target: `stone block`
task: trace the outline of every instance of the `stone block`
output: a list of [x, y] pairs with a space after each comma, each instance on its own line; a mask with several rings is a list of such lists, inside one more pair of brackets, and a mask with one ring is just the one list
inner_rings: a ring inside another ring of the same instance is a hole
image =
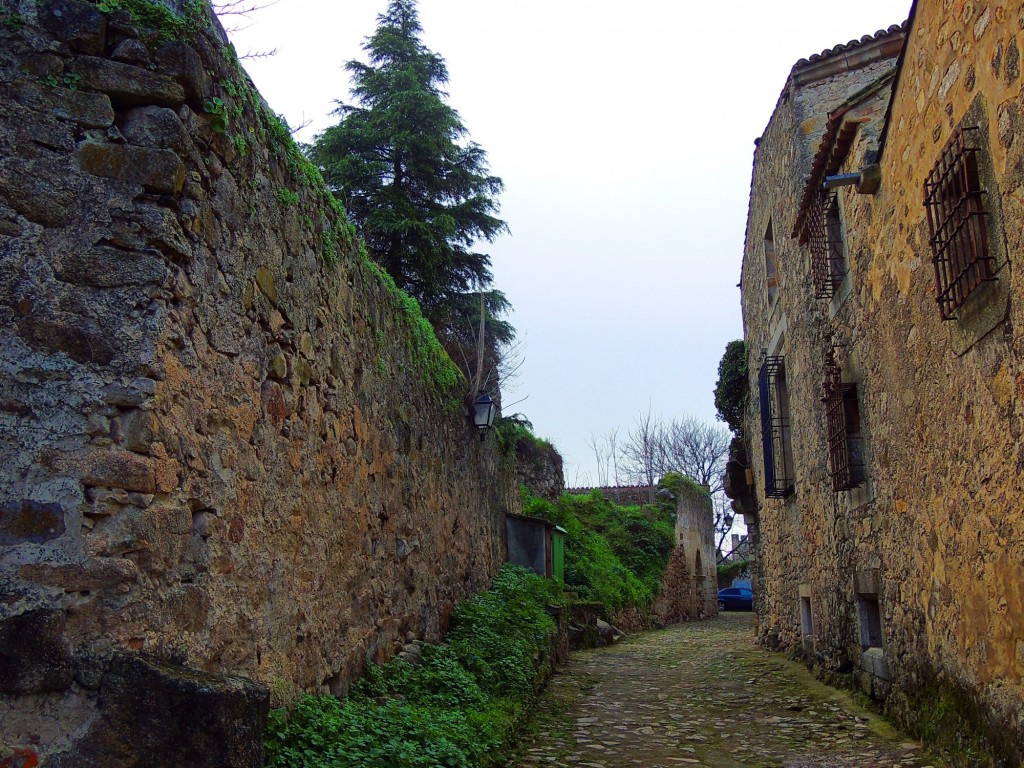
[[49, 354], [63, 353], [76, 362], [108, 365], [116, 354], [111, 339], [96, 323], [77, 316], [62, 313], [48, 316], [44, 315], [30, 314], [18, 320], [18, 335], [29, 345]]
[[184, 100], [184, 91], [181, 85], [170, 78], [139, 67], [90, 56], [78, 57], [73, 66], [73, 72], [80, 76], [79, 88], [106, 93], [117, 106], [130, 106], [152, 104], [177, 108]]
[[93, 5], [75, 0], [52, 0], [38, 6], [38, 22], [41, 27], [61, 41], [69, 44], [74, 50], [90, 55], [98, 55], [103, 52], [106, 32], [106, 18]]
[[6, 502], [0, 505], [0, 546], [9, 546], [25, 543], [43, 543], [57, 538], [65, 533], [64, 510], [59, 504], [27, 500]]
[[156, 492], [156, 469], [154, 460], [126, 451], [95, 451], [85, 458], [81, 482], [87, 486], [99, 486], [137, 491], [148, 494]]
[[73, 221], [78, 207], [77, 193], [68, 182], [66, 169], [55, 163], [46, 163], [39, 161], [12, 159], [0, 167], [0, 199], [4, 199], [16, 211], [30, 221], [49, 227], [65, 227]]
[[211, 90], [211, 81], [198, 53], [188, 45], [179, 41], [172, 41], [159, 49], [155, 56], [158, 68], [182, 85], [188, 100], [199, 109], [206, 96]]
[[139, 574], [138, 569], [134, 562], [121, 558], [94, 558], [81, 563], [34, 563], [21, 566], [18, 571], [19, 578], [38, 584], [62, 589], [67, 592], [82, 592], [113, 588], [122, 584], [137, 581]]
[[872, 594], [877, 595], [881, 594], [881, 581], [878, 569], [865, 569], [858, 571], [855, 575], [855, 590], [857, 594]]
[[16, 96], [17, 102], [30, 109], [48, 113], [58, 119], [75, 123], [84, 128], [106, 128], [112, 125], [114, 120], [114, 113], [109, 97], [104, 94], [87, 92], [65, 88], [55, 88], [43, 87], [36, 83], [28, 83]]
[[128, 251], [108, 246], [98, 246], [85, 253], [67, 252], [55, 268], [55, 275], [64, 282], [100, 288], [108, 288], [161, 283], [167, 277], [167, 270], [159, 252]]
[[178, 116], [174, 111], [165, 107], [151, 106], [133, 108], [125, 115], [121, 130], [127, 141], [134, 145], [145, 147], [171, 149], [182, 153], [189, 141], [185, 128]]
[[150, 60], [149, 52], [145, 45], [140, 41], [136, 39], [126, 39], [118, 43], [111, 54], [111, 58], [116, 61], [129, 64], [144, 66], [148, 64]]
[[172, 194], [179, 192], [184, 184], [185, 174], [184, 166], [177, 154], [170, 150], [91, 142], [84, 142], [79, 149], [79, 163], [81, 170], [94, 175], [139, 184], [153, 192]]
[[276, 306], [278, 301], [278, 293], [272, 272], [267, 267], [261, 267], [256, 270], [255, 278], [257, 285], [262, 293], [272, 304]]
[[101, 715], [71, 751], [51, 760], [48, 765], [64, 766], [101, 765], [118, 768], [141, 765], [137, 758], [143, 756], [146, 768], [259, 768], [263, 763], [263, 730], [269, 709], [269, 694], [266, 688], [246, 678], [215, 675], [116, 650], [103, 678], [99, 695]]
[[0, 692], [11, 694], [33, 694], [65, 690], [71, 685], [74, 669], [70, 650], [63, 636], [65, 617], [63, 612], [55, 609], [40, 609], [13, 616], [0, 620]]

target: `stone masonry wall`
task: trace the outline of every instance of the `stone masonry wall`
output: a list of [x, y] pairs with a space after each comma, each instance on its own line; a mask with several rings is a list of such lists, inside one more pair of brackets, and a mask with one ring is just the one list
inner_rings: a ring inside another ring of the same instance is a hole
[[675, 532], [676, 544], [662, 579], [660, 592], [651, 611], [652, 618], [663, 625], [686, 620], [708, 618], [717, 615], [717, 567], [712, 504], [710, 498], [682, 485], [678, 491]]
[[432, 350], [414, 311], [370, 265], [283, 127], [252, 89], [215, 21], [207, 16], [136, 0], [109, 14], [79, 0], [1, 0], [0, 5], [0, 437], [0, 744], [29, 744], [53, 765], [258, 765], [267, 686], [282, 701], [298, 690], [343, 692], [367, 659], [385, 659], [412, 638], [440, 639], [456, 600], [484, 587], [504, 557], [504, 515], [519, 503], [513, 471], [489, 440], [478, 442], [445, 359]]
[[[850, 270], [845, 288], [832, 301], [813, 299], [805, 251], [790, 237], [796, 202], [785, 203], [803, 169], [774, 161], [807, 140], [783, 110], [776, 113], [757, 157], [744, 269], [744, 317], [751, 350], [770, 344], [773, 318], [764, 306], [761, 258], [750, 239], [770, 205], [791, 221], [775, 248], [785, 254], [779, 300], [786, 308], [785, 357], [791, 407], [796, 489], [787, 500], [764, 499], [761, 446], [753, 445], [757, 493], [761, 497], [756, 604], [762, 641], [804, 653], [829, 680], [849, 674], [910, 729], [965, 746], [996, 765], [1018, 765], [1024, 758], [1024, 518], [1020, 510], [1024, 448], [1021, 436], [1021, 269], [1016, 257], [1024, 243], [1024, 160], [1020, 50], [1024, 28], [1024, 6], [931, 0], [917, 3], [885, 123], [875, 112], [860, 130], [839, 172], [856, 172], [873, 160], [886, 124], [878, 193], [859, 195], [852, 186], [838, 192]], [[984, 287], [954, 320], [943, 321], [938, 311], [923, 184], [955, 126], [977, 126], [991, 247], [999, 260], [998, 280]], [[866, 461], [866, 483], [850, 491], [831, 491], [822, 386], [825, 346], [834, 347], [845, 380], [857, 384]], [[877, 594], [882, 644], [869, 651], [862, 635], [865, 618], [857, 593]], [[809, 599], [814, 633], [806, 638], [799, 605]], [[751, 410], [747, 420], [756, 436], [759, 415]]]

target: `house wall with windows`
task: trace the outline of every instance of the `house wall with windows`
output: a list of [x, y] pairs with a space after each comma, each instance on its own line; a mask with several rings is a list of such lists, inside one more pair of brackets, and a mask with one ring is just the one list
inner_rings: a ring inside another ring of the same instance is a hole
[[[913, 730], [951, 739], [999, 764], [1019, 764], [1024, 757], [1024, 477], [1021, 270], [1018, 257], [1024, 238], [1024, 139], [1020, 67], [1024, 6], [929, 1], [912, 7], [901, 57], [888, 59], [893, 74], [824, 107], [820, 130], [808, 135], [789, 107], [810, 62], [796, 64], [755, 156], [742, 283], [745, 331], [751, 354], [752, 405], [746, 419], [759, 508], [755, 592], [759, 637], [767, 644], [802, 652], [826, 679], [852, 679]], [[788, 396], [785, 432], [763, 439], [758, 355], [780, 357]], [[776, 307], [768, 306], [760, 237], [771, 214], [779, 278]], [[786, 482], [769, 488], [766, 455], [788, 440], [792, 457]], [[860, 173], [859, 179], [823, 193], [825, 178]], [[905, 35], [889, 31], [860, 44], [860, 48]], [[848, 59], [848, 50], [823, 53]]]

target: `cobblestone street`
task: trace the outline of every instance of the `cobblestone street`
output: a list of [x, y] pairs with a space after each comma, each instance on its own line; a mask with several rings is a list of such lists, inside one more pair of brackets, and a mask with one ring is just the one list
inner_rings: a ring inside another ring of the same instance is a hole
[[883, 720], [858, 706], [850, 695], [818, 683], [802, 666], [753, 645], [750, 614], [726, 613], [714, 620], [684, 624], [665, 630], [633, 636], [612, 647], [577, 653], [551, 682], [541, 704], [536, 734], [526, 736], [517, 765], [521, 768], [549, 765], [595, 768], [684, 768], [688, 766], [776, 768], [943, 768], [946, 763], [930, 758], [912, 741], [902, 736]]

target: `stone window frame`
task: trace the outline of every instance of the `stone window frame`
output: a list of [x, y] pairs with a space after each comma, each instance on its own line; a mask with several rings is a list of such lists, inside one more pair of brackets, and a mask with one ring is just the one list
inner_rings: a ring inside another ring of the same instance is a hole
[[859, 640], [862, 650], [884, 647], [884, 625], [882, 617], [882, 589], [880, 574], [878, 568], [867, 568], [856, 572], [854, 578], [854, 586], [856, 596]]
[[825, 405], [829, 462], [829, 474], [834, 492], [850, 490], [863, 484], [866, 480], [864, 453], [864, 438], [857, 384], [843, 381], [841, 370], [836, 362], [834, 349], [830, 347], [826, 352], [823, 406]]
[[936, 300], [943, 320], [952, 320], [972, 295], [986, 283], [996, 279], [996, 257], [989, 243], [987, 220], [990, 214], [985, 202], [988, 191], [982, 183], [980, 164], [981, 147], [979, 141], [980, 128], [976, 125], [961, 125], [956, 128], [941, 151], [924, 184], [924, 200], [929, 228], [929, 242], [936, 282]]
[[786, 498], [794, 492], [795, 486], [793, 474], [792, 444], [788, 393], [783, 355], [764, 355], [758, 374], [758, 380], [761, 416], [763, 457], [765, 477], [765, 493], [767, 498]]
[[849, 272], [849, 263], [838, 194], [835, 190], [821, 190], [815, 197], [808, 212], [807, 227], [810, 256], [810, 266], [815, 295], [816, 299], [833, 299]]

